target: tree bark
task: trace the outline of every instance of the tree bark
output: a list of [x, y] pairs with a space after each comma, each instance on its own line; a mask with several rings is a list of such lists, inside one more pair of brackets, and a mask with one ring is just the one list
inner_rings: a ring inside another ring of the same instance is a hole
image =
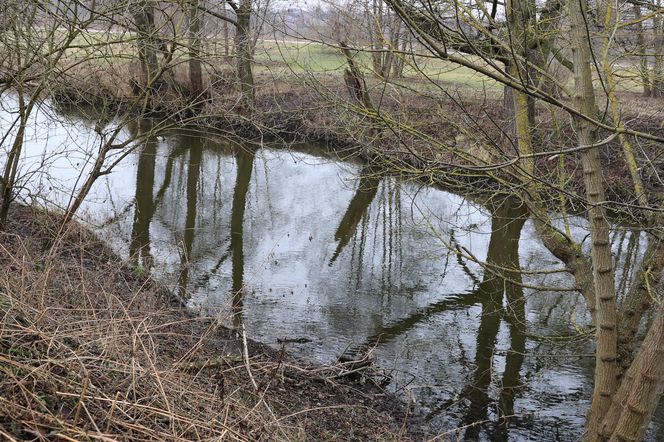
[[397, 48], [402, 52], [397, 56], [396, 56], [393, 62], [393, 70], [392, 74], [394, 78], [402, 78], [404, 70], [405, 62], [405, 57], [407, 57], [403, 54], [407, 51], [409, 42], [409, 36], [408, 32], [404, 32], [400, 29], [402, 28], [401, 21], [398, 17], [395, 17], [395, 20], [399, 20], [399, 31], [397, 39], [398, 44]]
[[[229, 34], [229, 26], [227, 21], [222, 21], [223, 32], [224, 50], [224, 56], [227, 57], [230, 55]], [[224, 1], [223, 8], [223, 15], [227, 17], [227, 9], [226, 4]]]
[[635, 3], [633, 6], [633, 10], [636, 22], [635, 24], [636, 30], [636, 38], [637, 42], [636, 51], [637, 52], [636, 56], [639, 57], [639, 72], [642, 81], [643, 93], [646, 96], [650, 96], [652, 91], [651, 88], [649, 75], [648, 58], [646, 52], [646, 46], [642, 19], [641, 6]]
[[[651, 95], [654, 97], [664, 97], [664, 19], [661, 14], [653, 16], [654, 48], [654, 65], [651, 80]], [[659, 7], [663, 6], [661, 0], [657, 2]]]
[[[595, 305], [596, 299], [594, 282], [590, 275], [592, 274], [590, 260], [581, 252], [581, 246], [577, 244], [557, 230], [552, 224], [537, 184], [533, 179], [535, 172], [534, 161], [532, 157], [533, 152], [531, 130], [533, 116], [529, 104], [528, 96], [524, 93], [512, 88], [505, 87], [504, 106], [511, 113], [514, 122], [511, 130], [516, 140], [518, 155], [522, 158], [514, 169], [513, 174], [525, 187], [524, 196], [539, 236], [548, 250], [564, 263], [568, 272], [573, 275], [578, 289], [584, 297], [593, 321], [595, 322]], [[507, 3], [511, 30], [514, 39], [523, 41], [525, 32], [524, 25], [524, 16], [529, 17], [529, 13], [513, 9], [531, 8], [533, 3], [514, 0]], [[523, 69], [518, 69], [519, 58], [508, 61], [507, 68], [510, 74], [516, 77], [521, 76]], [[515, 45], [516, 50], [525, 51], [525, 45]]]
[[628, 371], [618, 391], [614, 396], [611, 406], [605, 417], [602, 428], [602, 436], [612, 441], [639, 441], [643, 440], [648, 424], [655, 409], [659, 403], [664, 387], [664, 303], [661, 303], [655, 319], [651, 325], [638, 354], [634, 362]]
[[193, 98], [197, 101], [202, 97], [204, 91], [202, 71], [201, 60], [201, 31], [202, 27], [201, 23], [202, 17], [198, 8], [199, 4], [199, 0], [192, 0], [189, 7], [189, 56], [188, 65], [189, 69], [190, 91]]
[[651, 236], [639, 271], [622, 304], [619, 312], [618, 331], [618, 345], [620, 368], [623, 372], [631, 365], [636, 344], [637, 334], [644, 314], [651, 306], [653, 300], [651, 290], [661, 278], [664, 270], [664, 241]]
[[252, 70], [251, 28], [252, 0], [241, 0], [238, 8], [236, 12], [237, 18], [235, 41], [237, 61], [237, 68], [241, 94], [246, 105], [251, 109], [255, 100], [254, 81]]
[[[532, 35], [536, 25], [535, 4], [534, 0], [507, 0], [506, 5], [506, 10], [510, 34], [510, 40], [512, 44], [513, 57], [507, 57], [506, 70], [508, 74], [515, 78], [526, 87], [533, 87], [537, 83], [533, 81], [536, 72], [532, 67], [539, 64], [539, 59], [544, 57], [535, 43], [537, 36]], [[535, 115], [535, 102], [532, 97], [524, 94], [527, 105], [528, 116], [530, 124], [534, 123]], [[505, 87], [505, 95], [510, 94], [509, 88]], [[526, 59], [525, 64], [520, 58]], [[508, 97], [503, 100], [508, 103]]]
[[4, 171], [1, 182], [2, 192], [2, 200], [0, 204], [0, 230], [4, 230], [6, 224], [10, 206], [16, 194], [14, 194], [19, 162], [22, 150], [29, 116], [35, 101], [31, 98], [29, 103], [26, 103], [23, 87], [20, 84], [17, 89], [18, 99], [18, 127], [4, 167]]
[[159, 50], [159, 45], [156, 36], [156, 31], [154, 19], [154, 8], [150, 6], [147, 0], [141, 0], [132, 5], [132, 11], [138, 36], [137, 42], [140, 67], [139, 86], [144, 89], [158, 89], [159, 83], [156, 78], [159, 69], [158, 65], [157, 54]]
[[373, 112], [375, 111], [369, 92], [368, 92], [364, 76], [355, 62], [353, 55], [348, 47], [344, 42], [340, 42], [339, 44], [346, 59], [349, 67], [344, 72], [344, 80], [351, 97], [355, 100], [367, 110]]
[[371, 8], [367, 7], [367, 18], [372, 61], [373, 70], [375, 75], [379, 76], [383, 76], [383, 56], [381, 51], [383, 48], [382, 23], [382, 11], [380, 11], [381, 0], [371, 0]]
[[[589, 205], [588, 214], [591, 239], [591, 255], [593, 280], [596, 294], [596, 348], [595, 385], [587, 423], [587, 440], [601, 440], [600, 429], [601, 422], [611, 403], [611, 398], [617, 386], [617, 314], [613, 264], [609, 238], [609, 226], [604, 208], [605, 198], [602, 180], [602, 167], [598, 147], [583, 150], [581, 154], [587, 203]], [[591, 65], [592, 59], [587, 27], [587, 0], [574, 0], [568, 2], [574, 63], [574, 102], [577, 110], [586, 115], [592, 115], [595, 109], [595, 98], [592, 80]], [[575, 121], [579, 145], [592, 145], [596, 140], [596, 129], [586, 121], [576, 117]]]

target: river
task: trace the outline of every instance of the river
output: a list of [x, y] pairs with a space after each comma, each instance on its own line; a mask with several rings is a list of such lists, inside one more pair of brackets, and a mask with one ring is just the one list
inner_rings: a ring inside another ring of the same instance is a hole
[[[476, 201], [402, 177], [389, 176], [356, 160], [343, 161], [315, 145], [260, 144], [181, 130], [148, 137], [108, 175], [97, 180], [79, 215], [124, 258], [129, 259], [137, 272], [150, 271], [198, 312], [219, 317], [229, 328], [243, 323], [249, 337], [278, 348], [282, 345], [297, 358], [333, 364], [342, 353], [372, 351], [376, 366], [392, 380], [387, 388], [413, 404], [413, 413], [423, 419], [432, 434], [447, 432], [449, 437], [471, 440], [579, 440], [593, 387], [593, 341], [588, 335], [589, 317], [582, 297], [572, 289], [572, 281], [538, 239], [532, 224], [510, 201]], [[23, 201], [55, 208], [65, 206], [100, 141], [94, 127], [100, 123], [85, 115], [59, 112], [44, 105], [33, 117], [20, 173]], [[616, 227], [611, 235], [620, 274], [630, 276], [644, 249], [640, 232]], [[572, 217], [569, 228], [574, 238], [587, 244], [586, 222]], [[3, 134], [9, 130], [11, 100], [5, 99], [0, 118]], [[664, 428], [660, 411], [648, 436], [664, 441]], [[149, 121], [128, 126], [125, 138], [151, 129]], [[488, 264], [479, 266], [472, 256]]]

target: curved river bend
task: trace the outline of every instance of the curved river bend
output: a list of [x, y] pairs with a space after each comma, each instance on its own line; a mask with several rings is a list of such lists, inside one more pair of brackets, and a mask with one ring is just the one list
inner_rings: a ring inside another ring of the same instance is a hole
[[[592, 391], [593, 343], [581, 334], [589, 319], [580, 296], [569, 289], [572, 280], [561, 272], [537, 273], [562, 267], [539, 241], [531, 223], [507, 203], [481, 205], [445, 191], [377, 173], [359, 163], [339, 161], [314, 146], [258, 147], [182, 132], [147, 139], [110, 174], [97, 181], [81, 213], [122, 256], [133, 259], [137, 268], [152, 268], [159, 278], [188, 300], [190, 307], [223, 318], [230, 327], [242, 320], [250, 337], [278, 347], [283, 340], [291, 354], [330, 363], [347, 349], [374, 348], [377, 364], [393, 378], [390, 388], [415, 404], [414, 412], [424, 418], [433, 434], [448, 431], [451, 438], [490, 440], [577, 440], [582, 434], [585, 413]], [[99, 145], [93, 122], [78, 116], [63, 116], [44, 108], [34, 117], [23, 167], [25, 199], [65, 205], [89, 154]], [[613, 234], [614, 251], [622, 273], [629, 275], [643, 253], [640, 233], [618, 228]], [[651, 438], [664, 440], [661, 411], [650, 431]], [[585, 223], [579, 218], [570, 228], [580, 241], [586, 236]], [[6, 110], [0, 113], [3, 134], [8, 128], [10, 116]], [[467, 258], [470, 254], [487, 263], [487, 270]], [[129, 129], [140, 133], [145, 123]], [[496, 268], [514, 269], [498, 275]]]

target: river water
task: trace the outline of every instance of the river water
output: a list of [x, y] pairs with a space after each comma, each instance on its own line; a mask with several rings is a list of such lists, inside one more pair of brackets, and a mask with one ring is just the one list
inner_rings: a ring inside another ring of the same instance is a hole
[[[172, 131], [159, 137], [149, 136], [109, 174], [98, 180], [80, 213], [120, 255], [131, 260], [137, 271], [150, 270], [197, 311], [220, 317], [230, 328], [243, 322], [249, 337], [279, 348], [282, 344], [296, 357], [332, 364], [341, 354], [373, 349], [377, 367], [392, 378], [387, 388], [414, 404], [413, 412], [426, 422], [432, 435], [445, 432], [451, 439], [484, 440], [577, 440], [582, 434], [585, 413], [592, 393], [593, 345], [587, 334], [589, 319], [584, 303], [558, 262], [541, 244], [530, 221], [509, 201], [475, 201], [410, 180], [385, 175], [355, 160], [342, 161], [317, 146], [254, 144], [186, 131]], [[33, 117], [21, 171], [22, 198], [30, 203], [64, 207], [89, 164], [89, 155], [99, 147], [99, 136], [93, 129], [99, 122], [79, 114], [59, 113], [43, 106]], [[619, 272], [629, 276], [645, 248], [639, 232], [616, 228], [612, 237]], [[579, 242], [588, 236], [583, 219], [571, 217], [568, 229]], [[9, 132], [11, 100], [5, 99], [0, 117], [3, 134]], [[132, 123], [123, 134], [127, 137], [149, 131], [149, 122]], [[655, 424], [649, 434], [664, 441], [664, 425]], [[472, 256], [488, 264], [484, 267], [474, 262]]]

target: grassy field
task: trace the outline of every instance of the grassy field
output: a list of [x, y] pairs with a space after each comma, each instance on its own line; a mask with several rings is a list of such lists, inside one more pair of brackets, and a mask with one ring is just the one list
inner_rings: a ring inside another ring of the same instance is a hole
[[[256, 74], [268, 74], [278, 78], [288, 77], [306, 74], [342, 74], [347, 65], [344, 57], [338, 48], [317, 42], [258, 40], [254, 57]], [[91, 30], [76, 37], [66, 54], [68, 59], [75, 60], [87, 59], [95, 65], [108, 65], [125, 62], [136, 58], [136, 35], [130, 32], [108, 32]], [[470, 69], [445, 61], [421, 55], [413, 55], [405, 58], [404, 78], [408, 79], [425, 77], [436, 82], [445, 83], [478, 90], [499, 90], [503, 88], [495, 81]], [[210, 66], [217, 67], [232, 63], [224, 54], [226, 45], [222, 39], [208, 38], [203, 41], [203, 58]], [[176, 48], [173, 59], [174, 63], [185, 63], [188, 55], [188, 41], [183, 39]], [[367, 52], [357, 52], [355, 59], [366, 73], [371, 74], [371, 55]], [[474, 62], [480, 63], [478, 56], [468, 58]], [[62, 41], [66, 37], [64, 33], [57, 38]], [[228, 42], [232, 52], [233, 43]]]
[[[336, 73], [341, 74], [347, 66], [346, 61], [338, 48], [318, 43], [310, 42], [299, 43], [289, 42], [262, 41], [257, 48], [255, 60], [258, 72], [268, 71], [274, 73], [290, 73], [294, 74], [313, 73]], [[447, 61], [418, 55], [405, 57], [404, 78], [422, 78], [423, 74], [436, 82], [455, 84], [482, 89], [498, 89], [503, 88], [497, 82], [483, 75], [466, 68]], [[367, 52], [358, 52], [354, 58], [367, 73], [371, 73], [371, 55]], [[478, 56], [472, 61], [479, 62]]]
[[[254, 56], [254, 73], [266, 79], [284, 80], [302, 83], [301, 76], [323, 74], [331, 76], [341, 76], [347, 65], [344, 57], [337, 47], [318, 42], [258, 40]], [[496, 98], [501, 93], [503, 86], [494, 80], [473, 70], [451, 62], [427, 56], [423, 53], [405, 56], [404, 78], [391, 80], [397, 85], [424, 93], [432, 93], [451, 90], [458, 94], [482, 94]], [[68, 60], [88, 59], [91, 65], [111, 67], [137, 59], [136, 35], [130, 32], [110, 32], [90, 30], [76, 37], [71, 48], [66, 53]], [[233, 58], [224, 55], [226, 45], [233, 51], [232, 40], [226, 44], [221, 38], [206, 38], [203, 42], [203, 58], [209, 67], [219, 70], [234, 70]], [[638, 92], [642, 87], [637, 67], [626, 63], [615, 63], [614, 76], [617, 92]], [[176, 47], [172, 62], [184, 73], [188, 56], [188, 39], [182, 39]], [[356, 52], [355, 59], [369, 78], [373, 78], [371, 64], [371, 54], [367, 52]], [[467, 60], [484, 68], [491, 68], [478, 57], [468, 55]], [[572, 85], [571, 74], [563, 80], [569, 89]], [[603, 86], [597, 75], [596, 87], [601, 91]]]

